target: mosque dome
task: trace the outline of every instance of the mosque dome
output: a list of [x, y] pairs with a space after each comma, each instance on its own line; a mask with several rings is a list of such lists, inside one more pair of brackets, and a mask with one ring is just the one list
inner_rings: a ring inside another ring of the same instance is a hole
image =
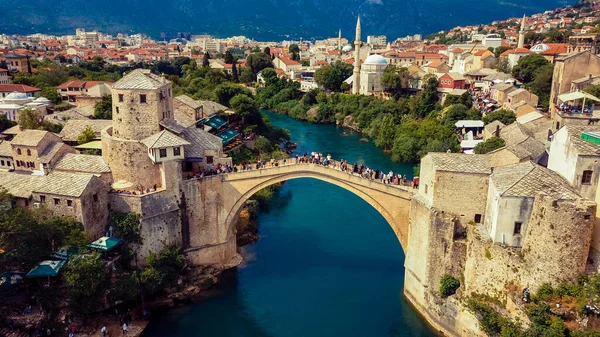
[[344, 52], [348, 52], [352, 50], [353, 49], [352, 46], [348, 45], [347, 45], [343, 47], [342, 50]]
[[48, 99], [44, 97], [41, 96], [39, 97], [38, 98], [34, 100], [34, 102], [42, 104], [51, 104], [52, 102]]
[[17, 92], [13, 92], [11, 93], [5, 97], [5, 99], [10, 100], [28, 100], [28, 96], [24, 93]]
[[541, 43], [532, 47], [530, 50], [536, 53], [538, 53], [546, 51], [550, 49], [550, 48], [548, 45]]
[[380, 55], [376, 54], [375, 54], [368, 56], [364, 62], [364, 65], [387, 65], [387, 60], [386, 62], [385, 58]]

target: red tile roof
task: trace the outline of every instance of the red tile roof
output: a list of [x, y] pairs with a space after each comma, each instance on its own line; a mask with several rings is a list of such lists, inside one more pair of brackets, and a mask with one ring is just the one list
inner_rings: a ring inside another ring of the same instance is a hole
[[285, 64], [286, 65], [290, 66], [291, 65], [299, 65], [301, 64], [288, 58], [280, 58], [281, 62]]
[[34, 87], [21, 84], [0, 84], [0, 92], [15, 92], [25, 93], [41, 91], [41, 89]]

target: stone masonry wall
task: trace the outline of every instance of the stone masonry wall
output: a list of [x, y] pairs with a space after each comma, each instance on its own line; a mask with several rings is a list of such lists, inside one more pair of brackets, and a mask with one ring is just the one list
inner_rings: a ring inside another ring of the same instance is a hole
[[578, 275], [584, 273], [589, 251], [595, 219], [596, 207], [594, 201], [580, 200], [576, 202], [556, 201], [546, 195], [538, 195], [534, 203], [531, 219], [528, 226], [523, 245], [524, 265], [524, 272], [522, 278], [522, 284], [534, 290], [543, 283], [550, 283], [554, 285], [562, 281], [575, 281]]

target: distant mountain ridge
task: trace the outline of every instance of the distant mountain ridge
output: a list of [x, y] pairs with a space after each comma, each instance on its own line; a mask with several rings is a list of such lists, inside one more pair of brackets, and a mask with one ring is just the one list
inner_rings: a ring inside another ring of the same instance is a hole
[[0, 33], [15, 34], [45, 33], [52, 34], [74, 34], [75, 28], [96, 29], [105, 32], [145, 33], [157, 38], [161, 32], [190, 32], [194, 34], [209, 34], [221, 37], [243, 35], [262, 41], [304, 38], [313, 39], [336, 36], [341, 27], [344, 38], [353, 39], [356, 16], [361, 15], [364, 39], [369, 35], [386, 35], [389, 40], [418, 33], [426, 34], [460, 25], [476, 24], [537, 13], [567, 5], [564, 0], [290, 0], [283, 1], [269, 0], [173, 0], [169, 1], [147, 0], [115, 0], [93, 1], [59, 0], [1, 0], [3, 11], [0, 23]]

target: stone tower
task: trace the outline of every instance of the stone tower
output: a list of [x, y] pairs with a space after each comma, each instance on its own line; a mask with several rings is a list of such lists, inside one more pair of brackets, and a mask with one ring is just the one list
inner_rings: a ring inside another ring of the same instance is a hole
[[356, 34], [354, 44], [354, 62], [353, 79], [352, 94], [358, 94], [360, 89], [360, 58], [361, 36], [360, 16], [358, 16], [356, 28]]
[[148, 69], [136, 69], [127, 74], [112, 86], [113, 118], [113, 136], [128, 140], [141, 140], [161, 131], [159, 123], [164, 119], [173, 119], [172, 92], [172, 84], [163, 77], [153, 74]]
[[524, 14], [522, 21], [519, 33], [518, 44], [517, 48], [523, 48], [524, 46], [525, 37], [526, 31], [526, 17]]

